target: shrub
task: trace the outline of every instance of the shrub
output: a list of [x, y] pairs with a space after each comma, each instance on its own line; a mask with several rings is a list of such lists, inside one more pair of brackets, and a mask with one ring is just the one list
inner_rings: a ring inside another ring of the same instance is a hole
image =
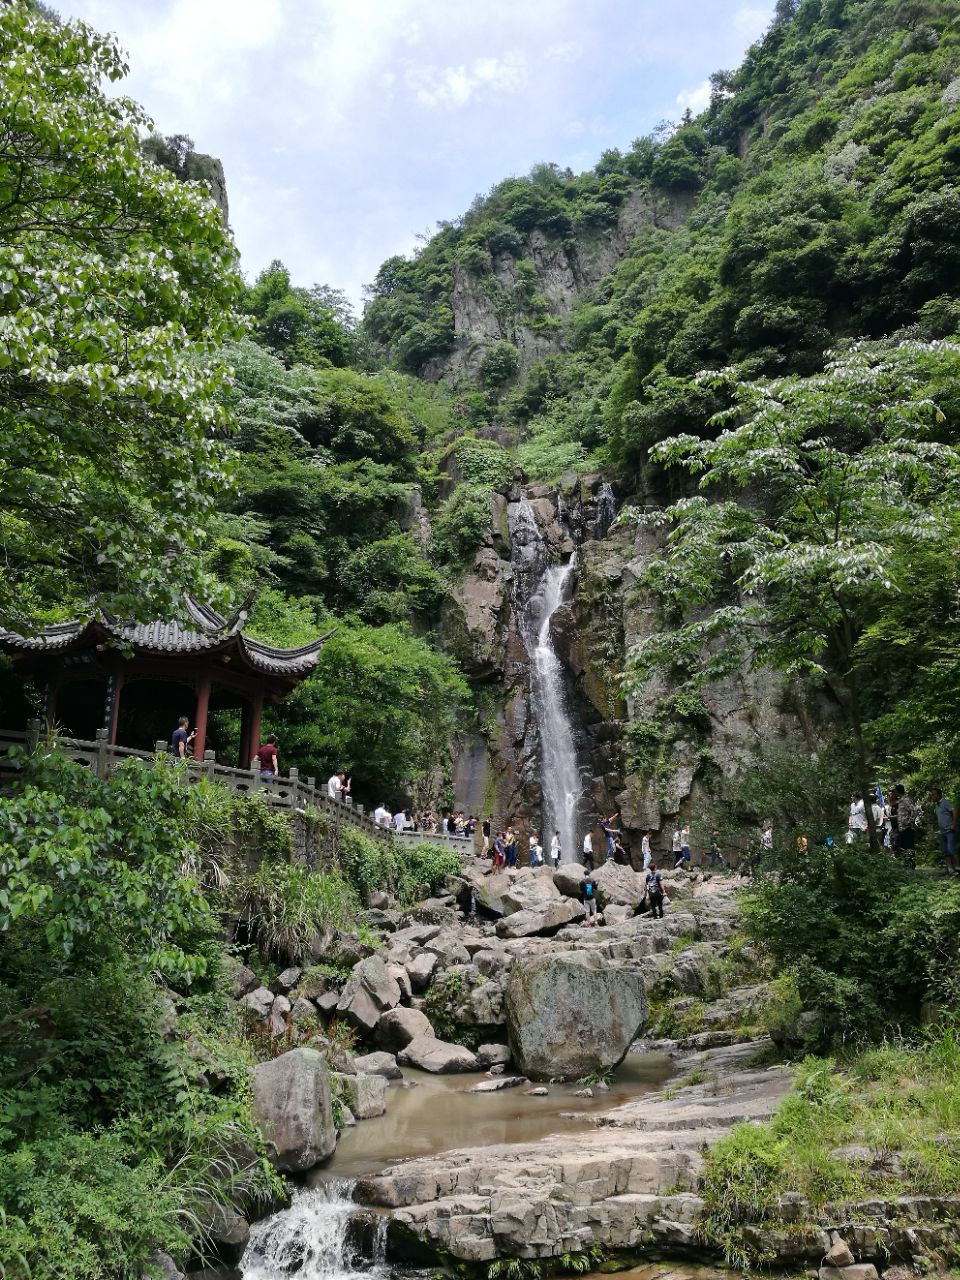
[[488, 387], [501, 387], [515, 376], [520, 366], [520, 355], [518, 349], [511, 343], [505, 340], [500, 340], [487, 350], [480, 361], [479, 374], [481, 383]]
[[511, 454], [496, 441], [464, 437], [454, 447], [456, 462], [465, 482], [496, 489], [510, 481], [513, 470], [513, 460]]
[[468, 563], [480, 545], [484, 534], [490, 525], [491, 517], [490, 492], [485, 488], [475, 488], [469, 485], [459, 485], [439, 510], [433, 525], [433, 553], [441, 560], [459, 567]]
[[456, 852], [437, 845], [421, 844], [408, 848], [398, 848], [391, 842], [371, 839], [355, 829], [345, 828], [340, 832], [339, 858], [343, 872], [362, 901], [366, 902], [371, 893], [378, 890], [392, 893], [403, 903], [414, 902], [419, 886], [427, 884], [432, 892], [438, 889], [447, 875], [456, 874], [460, 869], [460, 858]]
[[301, 963], [308, 957], [311, 939], [317, 934], [337, 930], [348, 930], [356, 924], [359, 913], [359, 903], [353, 886], [337, 871], [315, 871], [303, 866], [264, 861], [245, 883], [241, 911], [247, 919], [263, 958]]

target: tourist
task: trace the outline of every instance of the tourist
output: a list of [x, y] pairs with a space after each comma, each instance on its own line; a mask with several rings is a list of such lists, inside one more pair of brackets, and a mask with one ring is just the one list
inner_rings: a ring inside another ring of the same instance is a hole
[[561, 863], [562, 856], [561, 845], [561, 834], [558, 828], [551, 839], [550, 854], [552, 863], [555, 869], [558, 869]]
[[482, 846], [482, 852], [484, 856], [489, 856], [491, 847], [492, 815], [488, 815], [481, 824]]
[[517, 865], [517, 837], [512, 828], [508, 827], [504, 837], [506, 849], [505, 866], [509, 868], [515, 868]]
[[531, 867], [535, 867], [539, 865], [536, 859], [536, 851], [539, 846], [538, 832], [532, 831], [529, 837], [529, 862]]
[[801, 834], [797, 838], [796, 842], [798, 855], [803, 856], [807, 854], [809, 847], [809, 842], [808, 838], [805, 834]]
[[885, 822], [885, 811], [882, 799], [882, 793], [878, 785], [875, 796], [871, 799], [871, 812], [873, 820], [875, 833], [879, 834], [883, 831]]
[[403, 809], [399, 809], [393, 817], [393, 827], [396, 832], [401, 833], [407, 828], [407, 815]]
[[614, 861], [619, 865], [625, 866], [630, 864], [630, 857], [628, 852], [619, 833], [615, 841], [614, 852]]
[[377, 826], [386, 828], [390, 826], [392, 821], [392, 816], [386, 806], [382, 803], [374, 810], [374, 821]]
[[957, 835], [957, 810], [954, 804], [944, 796], [941, 788], [934, 788], [931, 793], [939, 833], [941, 853], [944, 857], [949, 871], [954, 874], [960, 874], [960, 862], [958, 862]]
[[499, 831], [496, 836], [493, 846], [494, 856], [491, 870], [499, 870], [505, 866], [506, 856], [506, 845], [505, 834], [503, 831]]
[[712, 866], [717, 864], [718, 861], [725, 869], [727, 865], [720, 849], [720, 838], [719, 831], [715, 829], [711, 832], [709, 853], [708, 854], [708, 863]]
[[689, 828], [685, 826], [682, 828], [678, 827], [674, 829], [672, 842], [675, 859], [674, 870], [681, 868], [689, 869], [691, 857], [689, 842]]
[[652, 861], [652, 840], [653, 834], [652, 829], [648, 829], [642, 838], [641, 846], [641, 850], [643, 862], [643, 870], [646, 872], [649, 868]]
[[858, 841], [861, 835], [868, 829], [864, 799], [861, 793], [855, 792], [852, 797], [849, 811], [846, 844], [851, 845]]
[[543, 849], [537, 838], [530, 849], [530, 866], [536, 868], [543, 865]]
[[655, 862], [651, 861], [645, 878], [646, 894], [653, 918], [663, 918], [664, 893], [661, 873], [657, 868]]
[[261, 780], [269, 781], [276, 777], [279, 771], [278, 754], [276, 746], [276, 736], [270, 733], [264, 743], [260, 745], [255, 754], [254, 760], [259, 762]]
[[910, 868], [915, 866], [915, 846], [917, 821], [920, 815], [918, 807], [906, 792], [902, 784], [897, 784], [895, 790], [897, 794], [897, 812], [896, 851]]
[[468, 838], [474, 838], [478, 823], [477, 818], [471, 814], [468, 819], [465, 825], [465, 833]]
[[773, 821], [769, 819], [764, 822], [761, 832], [760, 839], [760, 847], [763, 853], [772, 852], [773, 846]]
[[672, 839], [672, 852], [675, 859], [675, 869], [679, 866], [682, 860], [682, 839], [679, 825], [674, 828]]
[[332, 774], [328, 781], [327, 785], [329, 798], [335, 801], [345, 801], [347, 794], [349, 794], [351, 784], [347, 779], [346, 773], [341, 769]]
[[681, 850], [683, 862], [689, 867], [691, 862], [690, 831], [689, 827], [685, 825], [681, 830]]
[[607, 818], [602, 818], [600, 824], [606, 840], [606, 861], [608, 862], [613, 860], [615, 856], [615, 838], [622, 833], [611, 825], [616, 815], [615, 813]]
[[188, 733], [189, 718], [183, 715], [178, 722], [178, 726], [172, 734], [171, 747], [174, 755], [179, 762], [191, 758], [191, 745], [196, 735], [196, 728]]
[[594, 837], [588, 832], [584, 837], [584, 867], [590, 871], [594, 869]]
[[592, 874], [588, 873], [580, 882], [580, 892], [581, 900], [586, 910], [586, 916], [583, 922], [584, 927], [596, 927], [599, 923], [596, 890], [596, 886], [592, 878]]

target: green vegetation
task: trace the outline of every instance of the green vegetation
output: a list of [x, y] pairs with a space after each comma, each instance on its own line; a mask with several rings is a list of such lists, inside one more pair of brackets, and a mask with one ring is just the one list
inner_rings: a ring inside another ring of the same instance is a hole
[[[960, 1040], [953, 1026], [931, 1032], [915, 1045], [893, 1041], [840, 1060], [806, 1058], [798, 1071], [795, 1089], [784, 1099], [771, 1123], [739, 1125], [708, 1152], [703, 1188], [706, 1210], [700, 1229], [706, 1242], [722, 1249], [730, 1264], [746, 1270], [766, 1261], [743, 1227], [778, 1221], [783, 1194], [797, 1191], [815, 1210], [827, 1204], [903, 1195], [952, 1196], [960, 1180]], [[865, 1149], [863, 1157], [846, 1158], [837, 1150], [848, 1146]]]

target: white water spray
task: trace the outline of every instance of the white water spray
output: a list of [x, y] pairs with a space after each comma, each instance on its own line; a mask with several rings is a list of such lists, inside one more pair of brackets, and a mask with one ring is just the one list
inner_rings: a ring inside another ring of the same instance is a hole
[[541, 534], [526, 496], [522, 497], [512, 516], [511, 527], [515, 576], [515, 599], [520, 615], [520, 632], [529, 658], [531, 709], [539, 732], [541, 761], [540, 774], [543, 803], [541, 841], [547, 849], [554, 830], [560, 829], [563, 860], [576, 860], [580, 848], [577, 809], [583, 792], [566, 693], [563, 669], [551, 635], [551, 620], [565, 601], [566, 591], [575, 568], [575, 555], [566, 564], [549, 565]]
[[300, 1280], [387, 1280], [389, 1271], [385, 1264], [386, 1217], [376, 1238], [373, 1259], [363, 1259], [349, 1237], [348, 1225], [357, 1208], [351, 1199], [353, 1183], [340, 1178], [312, 1188], [295, 1191], [289, 1208], [254, 1225], [241, 1264], [242, 1280], [285, 1280], [294, 1275]]

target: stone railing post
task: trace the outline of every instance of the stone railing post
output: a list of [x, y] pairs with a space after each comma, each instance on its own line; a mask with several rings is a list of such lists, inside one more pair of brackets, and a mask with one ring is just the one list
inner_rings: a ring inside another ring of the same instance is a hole
[[39, 744], [41, 728], [41, 721], [38, 719], [32, 719], [27, 722], [26, 730], [25, 747], [29, 754], [37, 750]]
[[211, 748], [204, 751], [204, 763], [205, 775], [210, 782], [214, 781], [216, 768], [215, 753]]
[[105, 728], [96, 729], [96, 770], [98, 778], [104, 780], [108, 777], [109, 761], [109, 749], [108, 732]]
[[258, 790], [261, 785], [260, 773], [261, 773], [259, 757], [255, 757], [250, 771], [251, 777], [251, 790]]

